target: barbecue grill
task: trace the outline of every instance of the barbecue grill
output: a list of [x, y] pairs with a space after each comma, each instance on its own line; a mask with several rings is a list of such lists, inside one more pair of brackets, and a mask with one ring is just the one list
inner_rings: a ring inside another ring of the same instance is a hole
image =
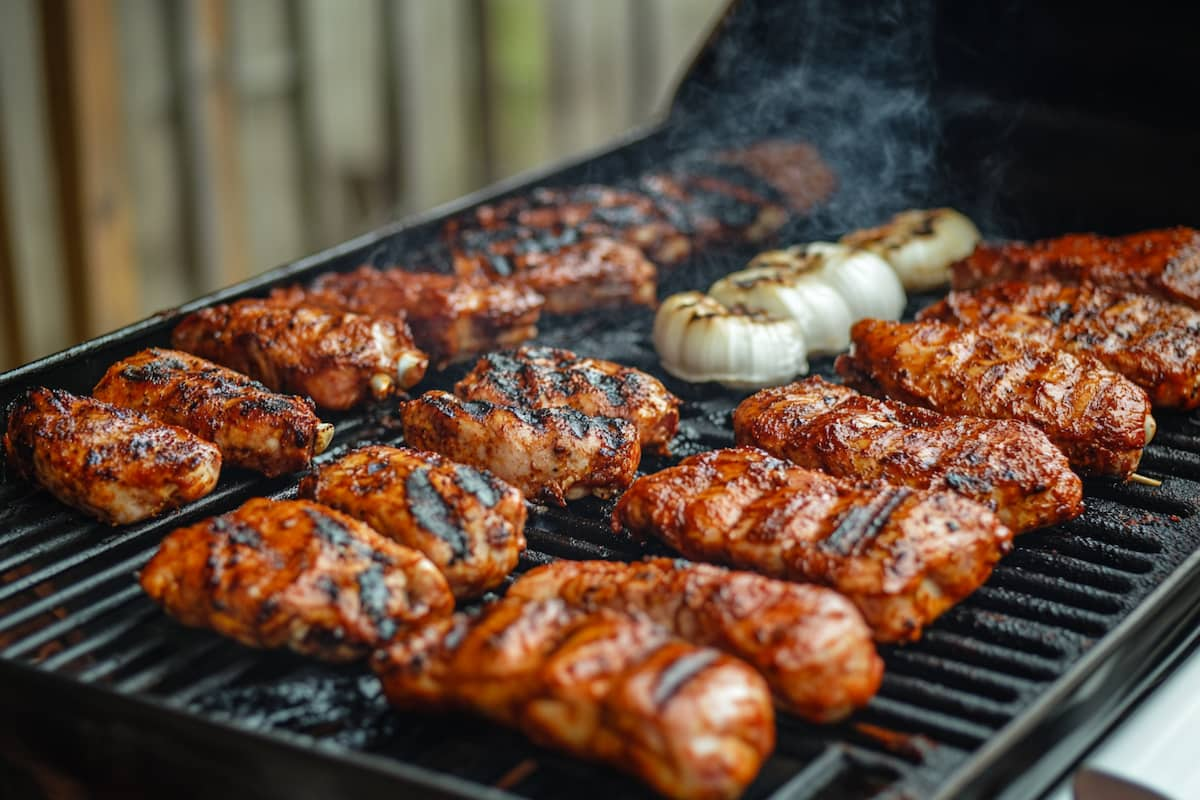
[[[566, 165], [516, 179], [0, 376], [0, 405], [30, 385], [48, 385], [86, 394], [110, 363], [147, 346], [168, 345], [171, 326], [181, 313], [335, 270], [420, 263], [445, 218], [484, 201], [542, 186], [621, 181], [667, 162], [773, 135], [811, 142], [838, 175], [837, 194], [783, 231], [783, 240], [829, 239], [910, 206], [956, 205], [992, 237], [1034, 237], [1081, 229], [1109, 233], [1200, 222], [1196, 149], [1200, 106], [1189, 100], [1200, 71], [1186, 10], [1144, 2], [1118, 10], [1089, 6], [1086, 19], [1036, 4], [772, 2], [743, 0], [731, 6], [687, 73], [665, 118], [604, 150]], [[296, 482], [227, 469], [212, 496], [152, 521], [113, 530], [86, 519], [19, 481], [0, 482], [0, 704], [22, 745], [54, 757], [80, 774], [181, 796], [394, 796], [399, 791], [449, 797], [637, 797], [649, 792], [630, 777], [535, 747], [518, 734], [472, 718], [393, 713], [366, 668], [322, 665], [285, 653], [263, 653], [172, 622], [139, 591], [134, 575], [167, 532], [256, 496], [290, 497]], [[888, 669], [878, 698], [843, 724], [821, 728], [781, 714], [777, 750], [746, 795], [753, 798], [1037, 796], [1051, 786], [1107, 727], [1191, 647], [1200, 605], [1200, 416], [1159, 415], [1160, 431], [1144, 455], [1141, 472], [1165, 480], [1161, 487], [1089, 482], [1086, 514], [1068, 524], [1021, 537], [984, 587], [938, 620], [917, 644], [882, 649]], [[684, 384], [663, 375], [650, 342], [651, 311], [622, 309], [543, 321], [541, 341], [651, 371], [686, 401], [674, 458], [733, 443], [729, 414], [741, 396], [717, 388]], [[562, 509], [532, 506], [521, 570], [555, 558], [637, 559], [644, 551], [607, 528], [611, 505], [591, 498]], [[712, 247], [663, 275], [659, 294], [698, 287], [744, 264], [750, 251]], [[399, 441], [392, 408], [331, 416], [338, 432], [327, 460], [360, 443]], [[432, 374], [421, 388], [450, 388], [462, 367]], [[934, 298], [912, 296], [909, 316]], [[813, 372], [831, 376], [829, 359], [819, 359]], [[669, 462], [647, 457], [647, 472]]]

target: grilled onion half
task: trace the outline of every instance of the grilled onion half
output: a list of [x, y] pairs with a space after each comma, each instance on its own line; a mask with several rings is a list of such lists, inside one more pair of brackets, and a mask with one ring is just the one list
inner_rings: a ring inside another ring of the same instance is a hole
[[840, 243], [876, 253], [888, 262], [899, 276], [904, 288], [910, 291], [925, 291], [945, 285], [950, 282], [950, 265], [970, 254], [980, 240], [980, 232], [971, 220], [953, 208], [940, 208], [928, 210], [909, 210], [897, 214], [887, 223], [879, 227], [855, 231], [844, 236]]

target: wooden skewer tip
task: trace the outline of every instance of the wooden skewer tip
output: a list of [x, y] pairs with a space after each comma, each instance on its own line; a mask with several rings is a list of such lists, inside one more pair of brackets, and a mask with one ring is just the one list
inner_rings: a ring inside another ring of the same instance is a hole
[[1136, 473], [1132, 473], [1129, 477], [1129, 482], [1136, 483], [1147, 486], [1157, 488], [1161, 486], [1163, 482], [1162, 480], [1152, 478]]

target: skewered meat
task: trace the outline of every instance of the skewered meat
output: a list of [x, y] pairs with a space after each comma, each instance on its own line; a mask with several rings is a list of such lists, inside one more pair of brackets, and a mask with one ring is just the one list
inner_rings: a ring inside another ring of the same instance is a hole
[[923, 626], [984, 583], [998, 559], [1010, 550], [1012, 534], [987, 508], [957, 494], [888, 486], [864, 487], [789, 464], [752, 447], [709, 451], [683, 460], [679, 465], [638, 479], [619, 500], [613, 515], [614, 531], [624, 527], [639, 537], [656, 536], [690, 559], [721, 563], [780, 578], [825, 584], [846, 595], [859, 609], [879, 641], [890, 642], [918, 639]]
[[1149, 399], [1141, 388], [1086, 356], [1081, 357], [1010, 337], [991, 336], [934, 322], [904, 323], [864, 320], [852, 328], [853, 350], [837, 359], [836, 368], [855, 388], [948, 414], [965, 414], [995, 419], [1015, 419], [1036, 425], [1065, 453], [1074, 468], [1088, 473], [1128, 478], [1137, 467], [1143, 448], [1156, 430]]
[[1022, 422], [945, 415], [919, 407], [864, 396], [851, 389], [813, 377], [787, 386], [763, 390], [740, 403], [732, 417], [738, 444], [756, 446], [776, 456], [845, 479], [879, 480], [918, 489], [955, 491], [992, 509], [1003, 524], [1017, 533], [1070, 520], [1082, 513], [1082, 485], [1064, 456], [1038, 427]]
[[142, 571], [139, 581], [148, 595], [186, 626], [210, 628], [250, 646], [270, 648], [286, 646], [298, 652], [336, 661], [352, 660], [384, 645], [401, 632], [452, 612], [454, 601], [445, 580], [431, 561], [416, 551], [392, 541], [342, 513], [308, 501], [253, 498], [234, 511], [174, 531], [164, 539], [158, 551]]
[[585, 611], [556, 601], [528, 602], [514, 599], [494, 603], [475, 620], [462, 614], [429, 626], [380, 652], [372, 662], [390, 702], [401, 710], [468, 710], [521, 730], [537, 743], [608, 764], [637, 775], [657, 791], [671, 798], [735, 798], [747, 787], [774, 746], [774, 720], [769, 691], [760, 676], [746, 664], [713, 650], [689, 645], [647, 619], [607, 610]]
[[136, 522], [209, 495], [218, 482], [222, 456], [216, 446], [180, 427], [164, 424], [140, 412], [59, 390], [34, 387], [10, 405], [4, 441], [8, 467], [18, 476], [41, 485], [60, 501], [114, 526]]
[[247, 299], [203, 309], [186, 316], [175, 328], [172, 339], [174, 347], [215, 361], [264, 382], [271, 389], [310, 395], [319, 406], [337, 410], [348, 409], [372, 397], [381, 400], [420, 381], [429, 362], [425, 354], [414, 346], [403, 316], [339, 313], [307, 305], [294, 306], [262, 299]]
[[398, 269], [382, 271], [368, 265], [348, 273], [326, 273], [318, 277], [309, 289], [296, 286], [273, 290], [271, 297], [293, 305], [306, 304], [365, 314], [403, 314], [418, 346], [442, 365], [496, 347], [512, 347], [537, 335], [536, 324], [545, 300], [532, 289], [509, 280], [475, 281], [444, 274], [409, 272]]
[[410, 446], [440, 453], [451, 459], [489, 471], [519, 488], [528, 498], [564, 505], [566, 500], [593, 494], [602, 498], [611, 496], [632, 483], [641, 455], [636, 427], [624, 420], [606, 417], [592, 417], [570, 408], [526, 409], [498, 405], [483, 401], [466, 402], [447, 392], [431, 391], [401, 406], [405, 440]]
[[524, 529], [526, 509], [520, 492], [487, 472], [453, 462], [435, 453], [382, 446], [368, 446], [354, 451], [335, 462], [323, 465], [301, 481], [299, 494], [353, 516], [389, 538], [423, 553], [441, 570], [456, 598], [473, 597], [499, 585], [512, 571], [525, 547]]
[[972, 221], [952, 208], [939, 208], [927, 210], [910, 210], [897, 214], [887, 223], [875, 228], [854, 231], [842, 237], [841, 243], [854, 248], [866, 249], [884, 258], [898, 274], [905, 289], [911, 291], [925, 291], [945, 285], [950, 279], [950, 268], [953, 263], [970, 255], [980, 240], [980, 233]]
[[494, 244], [491, 250], [475, 252], [458, 251], [454, 256], [454, 267], [458, 276], [472, 280], [510, 279], [515, 283], [533, 290], [545, 298], [544, 311], [555, 314], [570, 314], [602, 307], [630, 305], [655, 306], [657, 269], [636, 247], [609, 238], [590, 238], [579, 242], [541, 249], [537, 246], [525, 246], [534, 240], [527, 240], [512, 251], [504, 251]]
[[498, 404], [537, 408], [569, 407], [589, 415], [626, 419], [636, 425], [642, 449], [652, 448], [664, 453], [679, 427], [679, 401], [658, 380], [644, 372], [608, 361], [580, 357], [568, 350], [540, 347], [525, 347], [514, 351], [491, 353], [481, 358], [472, 371], [455, 385], [455, 394], [467, 400], [484, 400]]
[[919, 318], [1018, 336], [1025, 341], [1094, 357], [1110, 369], [1123, 375], [1146, 390], [1155, 406], [1189, 410], [1200, 406], [1200, 311], [1145, 295], [1122, 292], [1093, 284], [1065, 285], [1051, 281], [1043, 283], [1006, 282], [970, 291], [953, 291], [946, 299], [922, 311]]
[[819, 586], [780, 581], [755, 574], [665, 558], [630, 564], [605, 561], [559, 561], [527, 572], [510, 587], [506, 596], [538, 601], [559, 598], [572, 605], [641, 613], [693, 644], [715, 647], [756, 667], [769, 683], [779, 705], [816, 722], [834, 722], [867, 703], [879, 687], [884, 667], [871, 640], [871, 633], [852, 603], [836, 592]]
[[278, 394], [239, 373], [184, 352], [152, 348], [113, 364], [92, 392], [97, 399], [141, 411], [164, 422], [184, 428], [217, 445], [226, 464], [253, 469], [272, 477], [306, 468], [314, 455], [324, 451], [333, 436], [333, 426], [320, 422], [309, 399]]
[[1111, 237], [1088, 234], [1073, 234], [1031, 243], [980, 244], [970, 256], [952, 266], [952, 284], [955, 289], [966, 289], [1011, 279], [1038, 281], [1052, 279], [1073, 283], [1088, 281], [1118, 290], [1146, 294], [1200, 308], [1200, 232], [1193, 228], [1178, 227]]

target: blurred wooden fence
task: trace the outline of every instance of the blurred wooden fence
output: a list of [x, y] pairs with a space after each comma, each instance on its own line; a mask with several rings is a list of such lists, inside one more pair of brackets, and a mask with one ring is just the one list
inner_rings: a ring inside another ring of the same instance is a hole
[[519, 170], [597, 145], [646, 118], [664, 102], [672, 82], [725, 0], [3, 0], [0, 4], [0, 368], [10, 367], [354, 235], [408, 212], [429, 207]]

